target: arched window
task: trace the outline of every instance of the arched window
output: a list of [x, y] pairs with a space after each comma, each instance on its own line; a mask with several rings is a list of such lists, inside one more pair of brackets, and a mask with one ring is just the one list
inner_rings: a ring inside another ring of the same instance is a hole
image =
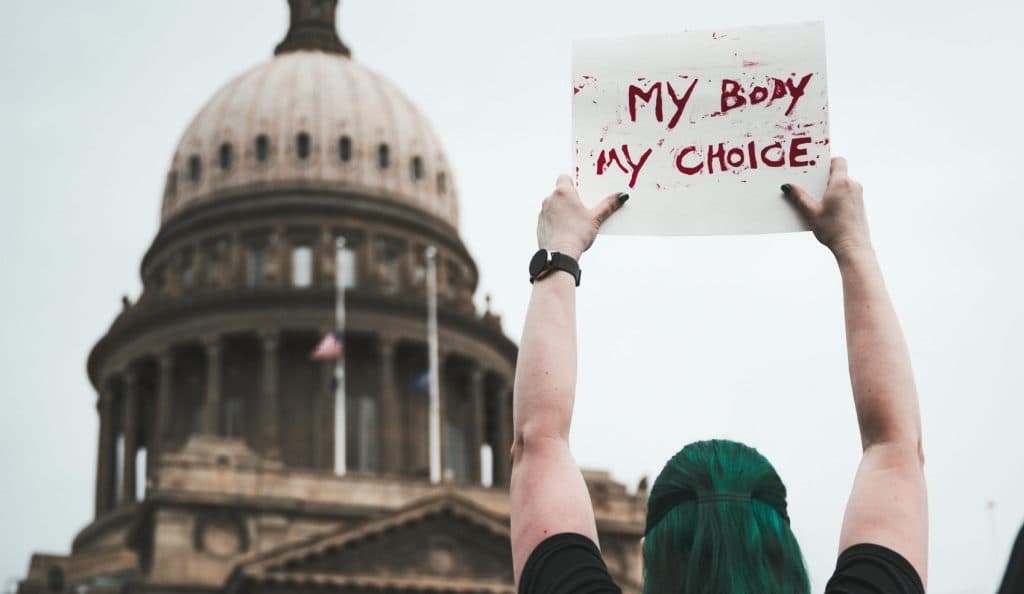
[[311, 7], [311, 18], [320, 18], [323, 13], [323, 4], [322, 0], [313, 0]]
[[414, 156], [411, 162], [412, 177], [414, 180], [418, 180], [422, 178], [424, 173], [423, 168], [423, 162], [420, 156]]
[[338, 149], [339, 158], [341, 162], [350, 162], [352, 155], [352, 142], [350, 137], [346, 135], [341, 137], [339, 140]]
[[192, 155], [189, 159], [189, 168], [188, 166], [190, 180], [194, 182], [199, 182], [201, 175], [201, 158], [197, 155]]
[[446, 176], [444, 172], [439, 172], [437, 175], [437, 190], [439, 194], [447, 194], [447, 183]]
[[229, 143], [225, 142], [220, 146], [219, 153], [219, 162], [221, 169], [226, 171], [230, 169], [233, 163], [233, 146]]
[[296, 142], [296, 152], [299, 159], [304, 160], [310, 156], [311, 148], [311, 141], [310, 136], [307, 132], [302, 132], [297, 135]]
[[266, 162], [269, 157], [269, 139], [267, 135], [262, 134], [256, 137], [255, 146], [255, 151], [257, 162]]
[[380, 168], [383, 169], [389, 168], [390, 160], [389, 148], [387, 144], [380, 144], [378, 148], [378, 163]]

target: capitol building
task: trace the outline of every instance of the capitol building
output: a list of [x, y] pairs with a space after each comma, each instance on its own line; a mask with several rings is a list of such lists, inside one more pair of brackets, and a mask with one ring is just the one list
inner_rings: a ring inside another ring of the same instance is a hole
[[[395, 593], [428, 592], [514, 594], [508, 520], [513, 378], [517, 347], [502, 331], [499, 317], [474, 305], [479, 269], [459, 235], [459, 201], [453, 168], [431, 123], [396, 84], [357, 63], [335, 30], [337, 0], [290, 0], [291, 24], [271, 59], [230, 80], [193, 116], [170, 159], [160, 213], [161, 227], [141, 261], [142, 294], [125, 306], [93, 348], [86, 362], [100, 420], [96, 448], [95, 514], [64, 552], [33, 554], [19, 594], [104, 593], [202, 594]], [[602, 471], [586, 471], [606, 562], [625, 592], [638, 592], [646, 493], [632, 494]], [[431, 358], [428, 346], [428, 269], [435, 270], [441, 479], [431, 480], [428, 396], [421, 383]], [[310, 358], [323, 334], [335, 328], [336, 285], [344, 292], [344, 411], [337, 411], [334, 363]]]

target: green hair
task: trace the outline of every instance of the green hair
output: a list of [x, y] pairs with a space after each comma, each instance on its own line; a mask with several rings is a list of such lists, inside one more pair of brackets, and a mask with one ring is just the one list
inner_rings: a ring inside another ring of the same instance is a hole
[[809, 594], [810, 586], [802, 555], [790, 528], [786, 505], [786, 489], [773, 467], [763, 455], [744, 444], [723, 440], [709, 440], [689, 444], [670, 459], [654, 483], [648, 503], [646, 534], [644, 544], [644, 594]]

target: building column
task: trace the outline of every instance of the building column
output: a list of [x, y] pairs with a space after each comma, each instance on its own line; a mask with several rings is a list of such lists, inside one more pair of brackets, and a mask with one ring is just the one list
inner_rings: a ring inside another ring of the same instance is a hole
[[482, 458], [481, 451], [484, 441], [485, 420], [484, 407], [484, 386], [485, 374], [482, 367], [478, 364], [471, 370], [469, 387], [471, 403], [471, 420], [470, 433], [468, 437], [470, 453], [469, 458], [469, 479], [472, 483], [481, 484], [483, 479], [482, 470]]
[[511, 468], [511, 449], [513, 441], [512, 393], [503, 379], [495, 396], [497, 400], [497, 429], [496, 433], [498, 442], [494, 448], [493, 484], [497, 486], [505, 486], [509, 484]]
[[170, 348], [166, 348], [157, 354], [158, 367], [156, 414], [156, 423], [153, 452], [148, 455], [153, 456], [153, 468], [159, 469], [159, 464], [163, 456], [169, 448], [172, 404], [172, 392], [173, 356]]
[[221, 435], [222, 388], [221, 369], [221, 345], [219, 336], [208, 336], [202, 340], [206, 357], [206, 383], [203, 418], [204, 422], [204, 434], [212, 436]]
[[401, 431], [400, 408], [395, 388], [394, 374], [394, 357], [396, 342], [394, 338], [390, 336], [379, 334], [377, 338], [379, 366], [380, 412], [378, 433], [380, 453], [380, 469], [382, 474], [391, 475], [399, 474], [401, 466]]
[[264, 429], [263, 444], [263, 451], [265, 456], [272, 459], [280, 459], [281, 455], [280, 449], [278, 427], [278, 393], [279, 389], [278, 372], [278, 356], [279, 336], [277, 330], [268, 330], [261, 333], [262, 351], [262, 410], [261, 421]]
[[111, 489], [114, 477], [114, 468], [116, 464], [114, 447], [113, 406], [113, 397], [108, 386], [104, 385], [101, 389], [97, 404], [97, 408], [99, 415], [99, 430], [95, 504], [95, 514], [97, 518], [109, 511], [112, 506], [113, 494]]
[[127, 503], [135, 502], [137, 498], [136, 458], [138, 443], [138, 400], [137, 377], [134, 371], [129, 368], [123, 374], [123, 426], [124, 434], [123, 467], [122, 502]]

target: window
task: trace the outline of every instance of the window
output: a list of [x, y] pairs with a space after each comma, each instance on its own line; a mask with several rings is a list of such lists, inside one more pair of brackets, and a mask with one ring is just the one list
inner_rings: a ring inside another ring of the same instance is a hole
[[351, 248], [346, 247], [342, 250], [341, 261], [339, 264], [342, 286], [346, 289], [352, 288], [356, 286], [357, 272], [358, 274], [356, 254]]
[[437, 175], [437, 190], [439, 194], [443, 194], [447, 193], [447, 183], [446, 176], [444, 172], [439, 172]]
[[385, 169], [389, 167], [390, 162], [389, 147], [385, 144], [381, 144], [378, 148], [378, 164], [381, 169]]
[[395, 241], [388, 239], [378, 239], [376, 245], [377, 259], [379, 274], [379, 278], [384, 288], [389, 289], [397, 289], [399, 284], [399, 248]]
[[339, 140], [338, 148], [339, 158], [341, 162], [350, 162], [352, 155], [352, 142], [350, 136], [342, 136]]
[[269, 140], [268, 136], [262, 134], [256, 137], [255, 148], [256, 158], [258, 162], [266, 162], [269, 157]]
[[233, 146], [229, 143], [224, 143], [220, 146], [219, 153], [219, 164], [222, 170], [228, 171], [231, 167], [233, 162]]
[[311, 247], [301, 245], [293, 248], [291, 266], [292, 286], [298, 288], [306, 288], [312, 286], [313, 264], [313, 251]]
[[246, 271], [246, 287], [259, 287], [263, 286], [265, 279], [267, 259], [267, 249], [264, 247], [254, 247], [249, 249], [247, 254]]
[[189, 159], [189, 178], [194, 182], [198, 182], [201, 176], [201, 158], [197, 155], [192, 155]]
[[311, 8], [311, 17], [318, 18], [322, 16], [323, 11], [323, 7], [322, 0], [313, 0]]
[[417, 181], [423, 177], [423, 163], [422, 159], [418, 155], [411, 160], [412, 178]]
[[243, 437], [243, 400], [235, 395], [226, 399], [224, 403], [224, 437]]
[[135, 471], [136, 483], [135, 487], [137, 496], [140, 499], [144, 498], [146, 492], [146, 488], [148, 461], [147, 462], [148, 450], [145, 446], [141, 446], [137, 449], [135, 461]]
[[346, 400], [349, 453], [347, 455], [349, 466], [352, 470], [359, 472], [374, 472], [377, 468], [377, 429], [378, 425], [377, 416], [377, 402], [370, 394], [355, 394]]
[[305, 132], [302, 132], [297, 135], [296, 142], [296, 151], [299, 159], [304, 160], [310, 156], [311, 148], [311, 140], [309, 134]]
[[445, 468], [444, 473], [446, 478], [457, 481], [466, 481], [468, 473], [466, 434], [464, 429], [456, 424], [451, 419], [447, 419], [445, 423], [444, 447], [445, 461]]
[[180, 280], [182, 287], [187, 288], [192, 287], [195, 279], [194, 269], [191, 260], [186, 259], [181, 268]]

